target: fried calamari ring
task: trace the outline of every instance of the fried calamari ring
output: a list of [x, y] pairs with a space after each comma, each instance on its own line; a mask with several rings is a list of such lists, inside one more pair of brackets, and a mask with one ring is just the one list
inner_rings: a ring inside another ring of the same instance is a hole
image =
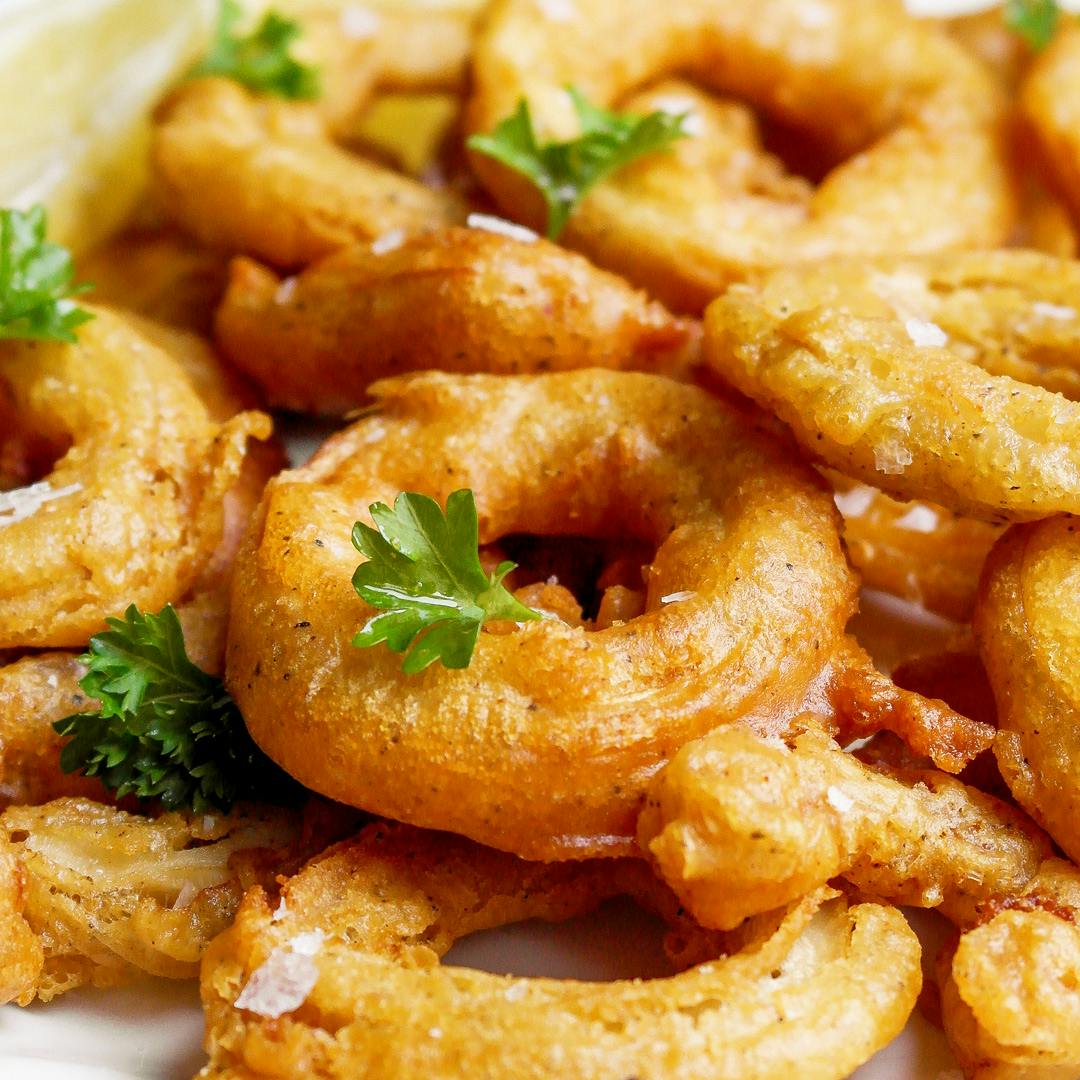
[[368, 386], [379, 378], [420, 369], [467, 372], [520, 373], [589, 367], [636, 368], [673, 374], [686, 369], [697, 351], [698, 329], [691, 321], [678, 319], [613, 275], [596, 269], [581, 257], [544, 241], [527, 242], [479, 230], [452, 229], [413, 238], [395, 247], [352, 247], [322, 260], [286, 282], [249, 259], [234, 260], [229, 287], [216, 318], [216, 339], [227, 358], [261, 385], [270, 404], [308, 412], [341, 413], [366, 403]]
[[988, 552], [1002, 531], [1001, 527], [959, 515], [928, 502], [899, 502], [873, 487], [849, 480], [833, 470], [823, 470], [835, 489], [834, 499], [844, 519], [844, 539], [851, 560], [864, 584], [918, 604], [949, 619], [964, 623], [971, 618], [981, 570]]
[[[101, 799], [111, 798], [97, 779], [61, 772], [58, 759], [61, 742], [51, 723], [89, 706], [78, 684], [84, 672], [72, 652], [33, 653], [0, 667], [0, 807], [15, 804], [36, 804], [65, 795], [84, 795]], [[271, 440], [250, 445], [238, 476], [223, 497], [221, 534], [217, 547], [209, 553], [186, 594], [172, 599], [184, 630], [186, 649], [193, 662], [210, 673], [220, 673], [224, 665], [225, 638], [232, 562], [249, 519], [259, 501], [266, 482], [284, 464], [280, 447]], [[168, 352], [203, 403], [212, 422], [227, 423], [251, 404], [251, 396], [223, 366], [207, 345], [195, 335], [156, 324], [126, 312], [125, 319], [143, 335]]]
[[934, 770], [874, 769], [844, 751], [833, 741], [811, 732], [795, 738], [789, 748], [779, 741], [768, 742], [739, 727], [730, 726], [685, 746], [652, 783], [638, 825], [639, 842], [691, 913], [705, 926], [730, 930], [748, 917], [788, 903], [841, 875], [868, 897], [900, 904], [940, 908], [953, 919], [970, 920], [979, 903], [1022, 892], [1051, 852], [1049, 840], [1018, 810]]
[[221, 253], [202, 248], [176, 229], [131, 229], [113, 238], [79, 262], [79, 279], [94, 282], [94, 301], [134, 312], [167, 325], [206, 334], [211, 330], [214, 311], [225, 289], [228, 272], [228, 258]]
[[[1042, 386], [1079, 391], [1076, 344], [1080, 343], [1080, 266], [1031, 252], [944, 255], [920, 263], [906, 262], [883, 273], [875, 263], [835, 268], [836, 282], [828, 285], [826, 271], [812, 271], [807, 281], [782, 273], [759, 288], [735, 286], [710, 306], [706, 319], [705, 359], [722, 378], [785, 420], [806, 452], [846, 474], [875, 485], [900, 498], [928, 499], [952, 510], [991, 521], [1026, 520], [1080, 508], [1080, 406]], [[947, 295], [930, 307], [942, 321], [909, 313], [909, 302], [938, 287]], [[956, 331], [960, 318], [972, 312], [972, 328]], [[839, 282], [865, 282], [841, 294]]]
[[1080, 1074], [1080, 926], [1080, 872], [1073, 864], [1050, 858], [1026, 891], [993, 911], [989, 920], [962, 935], [955, 949], [944, 952], [938, 961], [942, 1022], [951, 1047], [966, 1076], [976, 1080], [1071, 1080]]
[[430, 5], [370, 8], [351, 5], [305, 11], [299, 21], [303, 30], [302, 50], [319, 69], [321, 92], [317, 107], [335, 133], [347, 139], [357, 118], [377, 90], [444, 90], [459, 93], [464, 91], [477, 14], [476, 9], [441, 10]]
[[152, 611], [183, 595], [196, 581], [223, 536], [223, 497], [236, 483], [244, 461], [249, 436], [266, 439], [271, 431], [268, 417], [245, 412], [224, 423], [215, 422], [182, 368], [119, 316], [101, 308], [80, 331], [78, 344], [8, 341], [0, 343], [0, 410], [12, 414], [1, 449], [13, 476], [23, 471], [22, 483], [47, 470], [43, 485], [0, 496], [7, 514], [0, 526], [0, 648], [31, 646], [79, 646], [130, 602]]
[[1020, 90], [1020, 107], [1057, 192], [1068, 204], [1075, 221], [1080, 221], [1080, 30], [1066, 22], [1051, 44], [1036, 58]]
[[356, 242], [369, 242], [395, 229], [411, 232], [453, 224], [465, 216], [454, 196], [433, 190], [337, 147], [328, 137], [318, 117], [304, 107], [256, 98], [232, 81], [205, 79], [184, 83], [159, 110], [152, 153], [155, 182], [166, 212], [187, 231], [209, 247], [247, 253], [281, 266], [300, 266]]
[[[172, 813], [149, 819], [86, 799], [65, 798], [37, 807], [11, 807], [0, 815], [0, 924], [12, 926], [20, 960], [17, 977], [6, 970], [0, 980], [5, 995], [0, 1000], [26, 1005], [36, 998], [45, 1002], [80, 985], [115, 986], [143, 973], [178, 979], [195, 978], [201, 956], [212, 938], [230, 924], [245, 890], [255, 884], [274, 891], [276, 874], [292, 872], [354, 826], [349, 813], [314, 800], [304, 811], [264, 807], [241, 808], [228, 815]], [[16, 894], [3, 891], [3, 867], [13, 868], [21, 887]]]
[[[542, 139], [573, 136], [575, 129], [565, 87], [572, 84], [596, 105], [611, 106], [640, 85], [677, 70], [722, 93], [731, 93], [825, 145], [838, 164], [808, 198], [792, 198], [682, 168], [664, 154], [641, 162], [590, 191], [570, 220], [566, 239], [598, 262], [654, 289], [658, 280], [670, 283], [659, 296], [680, 309], [699, 310], [729, 283], [756, 269], [841, 255], [900, 253], [995, 245], [1007, 237], [1014, 212], [1008, 165], [999, 130], [1000, 101], [991, 78], [979, 63], [937, 27], [910, 19], [888, 0], [866, 0], [857, 6], [840, 0], [766, 0], [752, 5], [699, 0], [664, 6], [642, 0], [582, 0], [556, 11], [538, 0], [496, 0], [480, 30], [474, 56], [474, 92], [466, 114], [469, 131], [489, 132], [526, 98]], [[542, 206], [521, 178], [489, 158], [474, 154], [473, 167], [506, 213], [540, 226]]]
[[640, 865], [610, 860], [538, 866], [483, 849], [462, 839], [376, 824], [309, 865], [283, 887], [284, 915], [276, 919], [261, 891], [249, 893], [232, 928], [212, 945], [204, 962], [201, 982], [211, 1060], [201, 1077], [294, 1075], [445, 1078], [469, 1076], [583, 1079], [603, 1075], [778, 1079], [792, 1072], [816, 1080], [843, 1077], [893, 1037], [905, 1023], [920, 983], [918, 943], [897, 911], [812, 896], [790, 912], [746, 931], [734, 956], [714, 952], [708, 962], [667, 978], [598, 983], [496, 975], [437, 963], [456, 939], [474, 931], [528, 918], [559, 920], [590, 910], [609, 894], [632, 891]]
[[[311, 462], [270, 482], [259, 517], [236, 567], [226, 680], [258, 744], [298, 779], [323, 794], [401, 820], [461, 833], [531, 857], [564, 857], [631, 848], [637, 801], [650, 774], [686, 740], [758, 708], [776, 730], [833, 661], [855, 603], [855, 584], [840, 547], [831, 500], [812, 474], [743, 414], [693, 387], [651, 375], [593, 370], [534, 376], [457, 376], [429, 372], [374, 385], [378, 411], [330, 439]], [[531, 622], [506, 634], [482, 633], [468, 670], [432, 667], [416, 677], [402, 675], [399, 658], [386, 649], [355, 649], [349, 640], [369, 612], [349, 583], [357, 559], [349, 541], [352, 524], [370, 503], [416, 489], [439, 499], [464, 486], [475, 491], [482, 544], [517, 533], [622, 538], [658, 545], [650, 568], [643, 616], [596, 633], [553, 620]], [[530, 793], [541, 782], [544, 800]]]
[[1044, 826], [1072, 859], [1080, 859], [1080, 677], [1080, 626], [1076, 617], [1075, 600], [1080, 583], [1080, 535], [1076, 518], [1062, 517], [1010, 529], [994, 548], [988, 560], [973, 621], [978, 647], [995, 695], [1000, 730], [994, 750], [1003, 775], [1018, 802]]

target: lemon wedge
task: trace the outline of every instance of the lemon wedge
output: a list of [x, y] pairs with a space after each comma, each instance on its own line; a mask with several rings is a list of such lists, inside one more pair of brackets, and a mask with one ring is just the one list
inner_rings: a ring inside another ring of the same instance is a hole
[[49, 213], [49, 237], [78, 251], [84, 251], [125, 220], [145, 183], [149, 111], [164, 90], [204, 49], [217, 0], [0, 0], [0, 184], [0, 205], [24, 209], [41, 202]]

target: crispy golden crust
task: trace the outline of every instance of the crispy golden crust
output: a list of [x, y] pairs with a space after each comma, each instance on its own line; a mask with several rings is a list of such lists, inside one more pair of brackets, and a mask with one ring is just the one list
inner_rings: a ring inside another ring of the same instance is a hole
[[[211, 1061], [201, 1077], [369, 1076], [372, 1080], [424, 1075], [433, 1079], [468, 1076], [585, 1080], [599, 1075], [763, 1079], [786, 1076], [795, 1067], [802, 1078], [842, 1078], [901, 1028], [913, 1004], [919, 982], [918, 945], [899, 913], [868, 904], [850, 908], [818, 894], [781, 916], [746, 930], [738, 954], [716, 959], [669, 978], [598, 983], [518, 978], [438, 965], [455, 938], [483, 928], [531, 917], [560, 920], [594, 907], [605, 895], [638, 890], [640, 864], [612, 861], [551, 865], [527, 864], [458, 839], [396, 826], [371, 826], [354, 840], [339, 846], [284, 885], [285, 915], [275, 921], [266, 900], [258, 891], [248, 895], [233, 928], [214, 943], [203, 964], [202, 991]], [[266, 993], [267, 962], [277, 965], [304, 942], [300, 990], [281, 1001]], [[234, 1004], [243, 989], [249, 1009]]]
[[[705, 359], [720, 376], [786, 421], [804, 449], [818, 460], [900, 498], [931, 500], [949, 509], [986, 520], [1028, 520], [1080, 507], [1080, 407], [1043, 386], [1076, 392], [1079, 378], [1075, 366], [1080, 330], [1080, 273], [1075, 264], [1028, 252], [940, 256], [920, 263], [838, 265], [831, 285], [828, 269], [811, 273], [806, 281], [783, 272], [760, 289], [737, 285], [711, 305], [706, 319]], [[945, 291], [946, 299], [923, 306], [926, 292]]]
[[1020, 89], [1020, 109], [1028, 124], [1039, 152], [1058, 193], [1069, 205], [1075, 221], [1080, 219], [1080, 30], [1065, 22], [1052, 44], [1038, 55]]
[[226, 287], [228, 260], [226, 255], [200, 247], [183, 234], [170, 229], [132, 229], [114, 237], [80, 261], [78, 279], [94, 282], [94, 301], [131, 311], [168, 325], [205, 334], [211, 330], [213, 312]]
[[503, 374], [596, 367], [641, 369], [673, 374], [685, 370], [696, 353], [699, 330], [693, 322], [676, 318], [616, 277], [591, 266], [586, 260], [544, 241], [525, 242], [478, 230], [454, 229], [417, 237], [387, 252], [356, 246], [322, 260], [286, 282], [249, 259], [234, 260], [228, 290], [216, 317], [216, 339], [227, 357], [260, 384], [270, 404], [308, 412], [342, 413], [368, 402], [367, 387], [379, 378], [422, 369]]
[[962, 935], [957, 946], [944, 951], [938, 963], [943, 1025], [953, 1052], [969, 1080], [1073, 1080], [1080, 1072], [1080, 879], [1076, 867], [1059, 859], [1048, 860], [1027, 890], [983, 924]]
[[1, 1000], [26, 1005], [36, 998], [46, 1001], [80, 985], [115, 986], [140, 973], [183, 979], [197, 975], [199, 959], [212, 938], [229, 925], [246, 889], [256, 884], [273, 891], [276, 873], [289, 873], [348, 830], [355, 815], [315, 802], [306, 811], [251, 807], [225, 815], [167, 814], [150, 819], [82, 798], [64, 798], [36, 807], [10, 807], [0, 817], [0, 924], [10, 928], [9, 965], [0, 967], [0, 985], [7, 991]]
[[841, 875], [869, 898], [901, 904], [941, 908], [952, 918], [971, 923], [980, 904], [1022, 892], [1051, 851], [1048, 839], [1018, 810], [934, 770], [873, 768], [841, 750], [834, 742], [812, 732], [796, 738], [790, 746], [760, 739], [739, 727], [717, 731], [683, 748], [652, 783], [638, 826], [638, 838], [667, 882], [702, 924], [727, 930], [745, 918], [784, 904]]
[[[686, 167], [677, 154], [645, 159], [599, 186], [584, 200], [567, 229], [568, 243], [639, 283], [665, 290], [657, 295], [679, 309], [699, 310], [727, 284], [763, 267], [840, 255], [900, 253], [995, 245], [1007, 237], [1015, 213], [1008, 163], [999, 128], [1000, 100], [988, 72], [938, 28], [909, 18], [890, 0], [829, 1], [776, 0], [748, 5], [702, 0], [663, 6], [643, 0], [579, 0], [563, 19], [535, 0], [499, 0], [490, 9], [476, 44], [473, 92], [466, 120], [470, 131], [489, 131], [526, 97], [543, 137], [564, 136], [575, 129], [563, 87], [574, 84], [595, 104], [615, 105], [636, 87], [678, 70], [719, 92], [733, 95], [825, 145], [837, 165], [808, 197], [792, 191]], [[536, 225], [543, 219], [535, 194], [494, 160], [474, 154], [473, 167], [505, 211]]]
[[[259, 744], [298, 779], [324, 794], [400, 820], [451, 830], [532, 857], [572, 857], [631, 846], [637, 801], [650, 773], [685, 741], [767, 703], [774, 717], [789, 715], [844, 642], [842, 632], [854, 606], [854, 583], [841, 551], [831, 499], [810, 472], [736, 411], [694, 388], [655, 376], [591, 370], [540, 376], [455, 376], [431, 373], [376, 384], [378, 411], [330, 440], [310, 464], [271, 481], [256, 525], [237, 563], [226, 680]], [[529, 623], [509, 634], [483, 633], [467, 671], [431, 667], [418, 677], [401, 674], [400, 659], [385, 648], [356, 650], [349, 640], [370, 613], [349, 584], [357, 557], [349, 542], [351, 526], [370, 503], [416, 489], [440, 499], [465, 486], [476, 493], [482, 544], [512, 533], [625, 537], [656, 545], [642, 617], [595, 633], [552, 620]], [[546, 797], [532, 797], [539, 781]]]
[[1080, 686], [1080, 625], [1077, 621], [1075, 599], [1080, 588], [1080, 536], [1075, 518], [1061, 517], [1009, 530], [990, 554], [973, 621], [977, 643], [996, 698], [1000, 731], [994, 746], [998, 764], [1016, 799], [1043, 825], [1072, 859], [1080, 858]]
[[[98, 780], [61, 772], [57, 761], [61, 742], [51, 723], [91, 706], [77, 685], [84, 672], [72, 652], [33, 653], [0, 667], [0, 805], [36, 804], [65, 795], [82, 795], [106, 800], [110, 798]], [[223, 496], [221, 534], [215, 549], [207, 553], [195, 579], [184, 596], [172, 598], [183, 626], [188, 654], [203, 669], [216, 674], [223, 669], [232, 563], [249, 519], [259, 501], [266, 482], [283, 464], [283, 452], [273, 440], [251, 444], [234, 483]], [[127, 313], [123, 318], [137, 327], [140, 334], [166, 350], [199, 396], [211, 421], [226, 424], [250, 402], [250, 394], [222, 365], [205, 342], [192, 333], [163, 326]]]
[[253, 97], [235, 83], [216, 78], [186, 82], [172, 94], [159, 111], [152, 153], [155, 182], [165, 210], [183, 228], [208, 246], [253, 255], [279, 266], [300, 266], [355, 242], [369, 242], [398, 228], [411, 232], [453, 224], [465, 215], [457, 200], [343, 150], [330, 141], [317, 117], [300, 107]]
[[153, 611], [191, 589], [221, 540], [224, 528], [223, 497], [236, 483], [244, 462], [249, 435], [264, 439], [270, 434], [270, 419], [258, 413], [243, 413], [224, 423], [216, 423], [179, 365], [120, 317], [102, 308], [80, 331], [79, 344], [6, 341], [0, 344], [0, 392], [12, 414], [15, 429], [5, 432], [5, 450], [55, 463], [47, 475], [50, 493], [69, 491], [0, 529], [0, 562], [6, 569], [0, 584], [0, 647], [79, 646], [101, 627], [105, 616], [120, 613], [130, 602]]
[[921, 605], [928, 610], [961, 623], [970, 620], [983, 562], [1003, 527], [959, 515], [929, 502], [899, 502], [882, 492], [827, 469], [823, 471], [835, 488], [835, 501], [844, 519], [843, 534], [848, 553], [864, 584]]

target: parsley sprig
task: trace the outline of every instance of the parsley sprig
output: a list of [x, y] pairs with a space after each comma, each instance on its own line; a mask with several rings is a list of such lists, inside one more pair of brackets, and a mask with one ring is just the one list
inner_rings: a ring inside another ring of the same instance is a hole
[[31, 339], [76, 342], [75, 330], [94, 316], [78, 306], [70, 299], [87, 291], [91, 285], [73, 285], [74, 267], [70, 252], [63, 247], [45, 240], [47, 221], [44, 207], [36, 206], [25, 212], [11, 209], [0, 210], [0, 339]]
[[235, 32], [243, 14], [238, 0], [221, 0], [214, 41], [207, 55], [192, 71], [192, 76], [220, 76], [231, 79], [257, 92], [267, 93], [294, 100], [310, 100], [319, 97], [320, 83], [317, 69], [303, 64], [290, 55], [289, 47], [302, 33], [297, 23], [274, 10], [267, 12], [256, 28], [246, 37]]
[[1006, 26], [1024, 39], [1031, 49], [1038, 51], [1046, 47], [1054, 37], [1061, 17], [1061, 12], [1057, 0], [1006, 0], [1004, 11], [1004, 19]]
[[591, 105], [575, 87], [567, 87], [579, 120], [581, 133], [577, 140], [540, 143], [536, 136], [528, 103], [522, 98], [513, 114], [498, 124], [490, 134], [475, 134], [468, 139], [468, 147], [495, 159], [525, 176], [542, 193], [547, 209], [547, 236], [553, 240], [560, 234], [573, 210], [588, 190], [612, 173], [641, 156], [668, 148], [675, 140], [688, 134], [684, 126], [687, 116], [657, 111], [644, 116], [617, 113]]
[[144, 614], [131, 604], [122, 619], [108, 618], [109, 630], [91, 637], [88, 652], [79, 659], [89, 669], [79, 684], [89, 697], [101, 701], [100, 711], [75, 714], [53, 724], [55, 731], [70, 738], [61, 749], [61, 769], [97, 777], [119, 796], [134, 795], [142, 799], [158, 798], [166, 809], [190, 808], [199, 814], [212, 809], [228, 811], [236, 800], [255, 798], [271, 799], [293, 789], [293, 782], [259, 750], [248, 733], [238, 709], [220, 681], [193, 664], [187, 656], [181, 624], [171, 604], [157, 614]]
[[435, 499], [411, 491], [398, 495], [393, 508], [378, 502], [368, 508], [376, 527], [357, 522], [352, 529], [353, 545], [368, 558], [354, 572], [353, 585], [362, 599], [382, 612], [372, 617], [354, 638], [353, 645], [367, 648], [384, 642], [393, 652], [406, 654], [402, 666], [404, 673], [416, 674], [438, 659], [447, 669], [468, 667], [482, 625], [488, 620], [530, 621], [542, 616], [516, 600], [501, 582], [517, 564], [503, 561], [489, 577], [479, 561], [477, 512], [472, 491], [464, 488], [448, 496], [445, 515]]

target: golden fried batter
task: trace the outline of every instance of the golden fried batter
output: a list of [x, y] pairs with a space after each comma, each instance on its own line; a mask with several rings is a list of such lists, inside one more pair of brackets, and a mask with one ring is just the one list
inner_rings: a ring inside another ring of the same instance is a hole
[[[1076, 265], [1033, 253], [1003, 252], [989, 254], [940, 256], [921, 264], [909, 261], [884, 273], [874, 264], [836, 269], [833, 285], [826, 269], [813, 272], [805, 285], [792, 273], [758, 288], [737, 285], [711, 305], [706, 319], [705, 357], [720, 376], [786, 421], [807, 453], [848, 475], [879, 487], [899, 498], [924, 499], [985, 520], [1027, 520], [1080, 508], [1080, 406], [1043, 386], [1075, 392], [1080, 378], [1074, 365], [1080, 338], [1080, 270]], [[946, 300], [929, 308], [908, 306], [931, 289], [946, 291]], [[862, 278], [865, 286], [840, 293], [841, 283]], [[973, 312], [970, 329], [954, 331]]]
[[287, 281], [247, 259], [234, 260], [227, 294], [216, 318], [216, 338], [225, 355], [260, 384], [270, 404], [308, 412], [341, 413], [367, 402], [367, 387], [378, 378], [428, 368], [447, 371], [511, 373], [596, 367], [633, 368], [678, 374], [696, 355], [699, 333], [696, 324], [676, 318], [616, 277], [593, 267], [584, 259], [544, 241], [530, 243], [478, 230], [452, 229], [414, 238], [388, 250], [355, 246], [322, 260]]
[[[166, 814], [149, 819], [85, 799], [66, 798], [37, 807], [10, 807], [0, 817], [0, 926], [8, 926], [14, 935], [8, 965], [0, 968], [0, 985], [7, 991], [3, 998], [24, 1005], [37, 998], [46, 1001], [80, 985], [114, 986], [141, 972], [172, 978], [194, 978], [201, 955], [212, 938], [230, 924], [245, 889], [257, 883], [272, 890], [276, 874], [290, 872], [347, 830], [350, 814], [314, 802], [307, 813], [277, 808], [250, 808], [227, 815]], [[22, 885], [4, 889], [4, 880]]]
[[[741, 183], [729, 172], [683, 167], [677, 155], [654, 155], [608, 179], [589, 193], [570, 220], [566, 240], [599, 262], [652, 289], [680, 310], [700, 310], [730, 282], [762, 268], [841, 255], [909, 253], [1000, 244], [1010, 232], [1015, 210], [998, 90], [981, 64], [936, 26], [911, 19], [892, 0], [761, 0], [754, 4], [691, 0], [665, 5], [643, 0], [579, 0], [559, 14], [534, 0], [495, 0], [480, 30], [473, 61], [474, 87], [466, 121], [470, 131], [489, 132], [527, 98], [541, 139], [572, 137], [577, 132], [564, 87], [574, 85], [596, 105], [613, 106], [639, 86], [678, 71], [713, 89], [737, 97], [822, 145], [835, 166], [807, 198], [788, 186], [758, 185], [754, 171]], [[474, 153], [473, 168], [506, 213], [541, 226], [543, 209], [521, 178], [490, 158]], [[697, 138], [712, 138], [707, 126]]]
[[[840, 548], [834, 506], [817, 478], [743, 414], [693, 387], [644, 374], [593, 370], [534, 376], [458, 376], [430, 373], [375, 384], [376, 412], [329, 440], [309, 464], [272, 480], [235, 576], [226, 681], [259, 745], [284, 768], [316, 791], [399, 820], [452, 830], [530, 857], [571, 857], [630, 848], [639, 797], [655, 768], [688, 739], [765, 706], [775, 732], [833, 661], [855, 603], [854, 582]], [[549, 619], [528, 623], [508, 634], [482, 633], [468, 670], [431, 669], [407, 677], [388, 648], [356, 650], [350, 640], [370, 613], [349, 582], [358, 558], [348, 539], [353, 523], [376, 500], [391, 501], [401, 490], [419, 490], [443, 501], [452, 490], [468, 487], [476, 494], [482, 544], [516, 533], [633, 539], [658, 546], [649, 568], [644, 615], [596, 633]]]
[[952, 918], [970, 921], [979, 903], [1022, 892], [1052, 849], [1047, 839], [1020, 811], [934, 770], [875, 769], [841, 750], [837, 744], [812, 732], [798, 737], [790, 745], [762, 740], [741, 727], [720, 730], [683, 748], [652, 783], [638, 826], [639, 841], [694, 916], [706, 926], [729, 929], [746, 917], [783, 905], [841, 875], [868, 897], [900, 904], [940, 908]]
[[1075, 600], [1080, 593], [1080, 522], [1070, 516], [1010, 529], [990, 554], [974, 617], [976, 640], [996, 698], [1000, 731], [994, 745], [999, 767], [1015, 797], [1050, 833], [1072, 859], [1080, 859], [1080, 626]]
[[257, 98], [227, 79], [203, 79], [185, 83], [172, 94], [159, 111], [153, 150], [153, 165], [158, 194], [169, 216], [207, 246], [253, 255], [279, 266], [300, 266], [355, 242], [369, 242], [398, 228], [411, 232], [453, 224], [464, 217], [464, 210], [450, 194], [433, 190], [335, 146], [316, 117], [303, 107]]
[[[28, 481], [43, 464], [48, 487], [0, 496], [7, 514], [0, 521], [0, 649], [27, 646], [80, 646], [103, 625], [105, 616], [120, 613], [130, 602], [153, 611], [191, 589], [224, 535], [223, 499], [241, 472], [249, 436], [265, 439], [270, 433], [270, 419], [258, 413], [243, 413], [224, 423], [216, 423], [179, 365], [119, 316], [99, 308], [93, 320], [80, 328], [79, 344], [25, 341], [0, 341], [0, 396], [10, 408], [15, 425], [0, 436], [0, 451], [27, 461]], [[20, 500], [39, 492], [26, 509]]]
[[850, 907], [817, 892], [790, 911], [746, 930], [735, 955], [719, 956], [670, 978], [600, 983], [496, 975], [438, 964], [454, 940], [473, 931], [531, 917], [560, 920], [590, 909], [606, 896], [635, 888], [640, 864], [609, 860], [555, 865], [529, 864], [453, 837], [391, 825], [375, 825], [313, 862], [282, 888], [283, 912], [277, 917], [258, 889], [247, 896], [234, 926], [214, 943], [204, 959], [201, 982], [211, 1060], [201, 1077], [362, 1076], [377, 1080], [472, 1077], [589, 1080], [598, 1076], [779, 1080], [796, 1072], [809, 1080], [844, 1077], [903, 1027], [920, 984], [918, 943], [898, 912], [868, 904]]

